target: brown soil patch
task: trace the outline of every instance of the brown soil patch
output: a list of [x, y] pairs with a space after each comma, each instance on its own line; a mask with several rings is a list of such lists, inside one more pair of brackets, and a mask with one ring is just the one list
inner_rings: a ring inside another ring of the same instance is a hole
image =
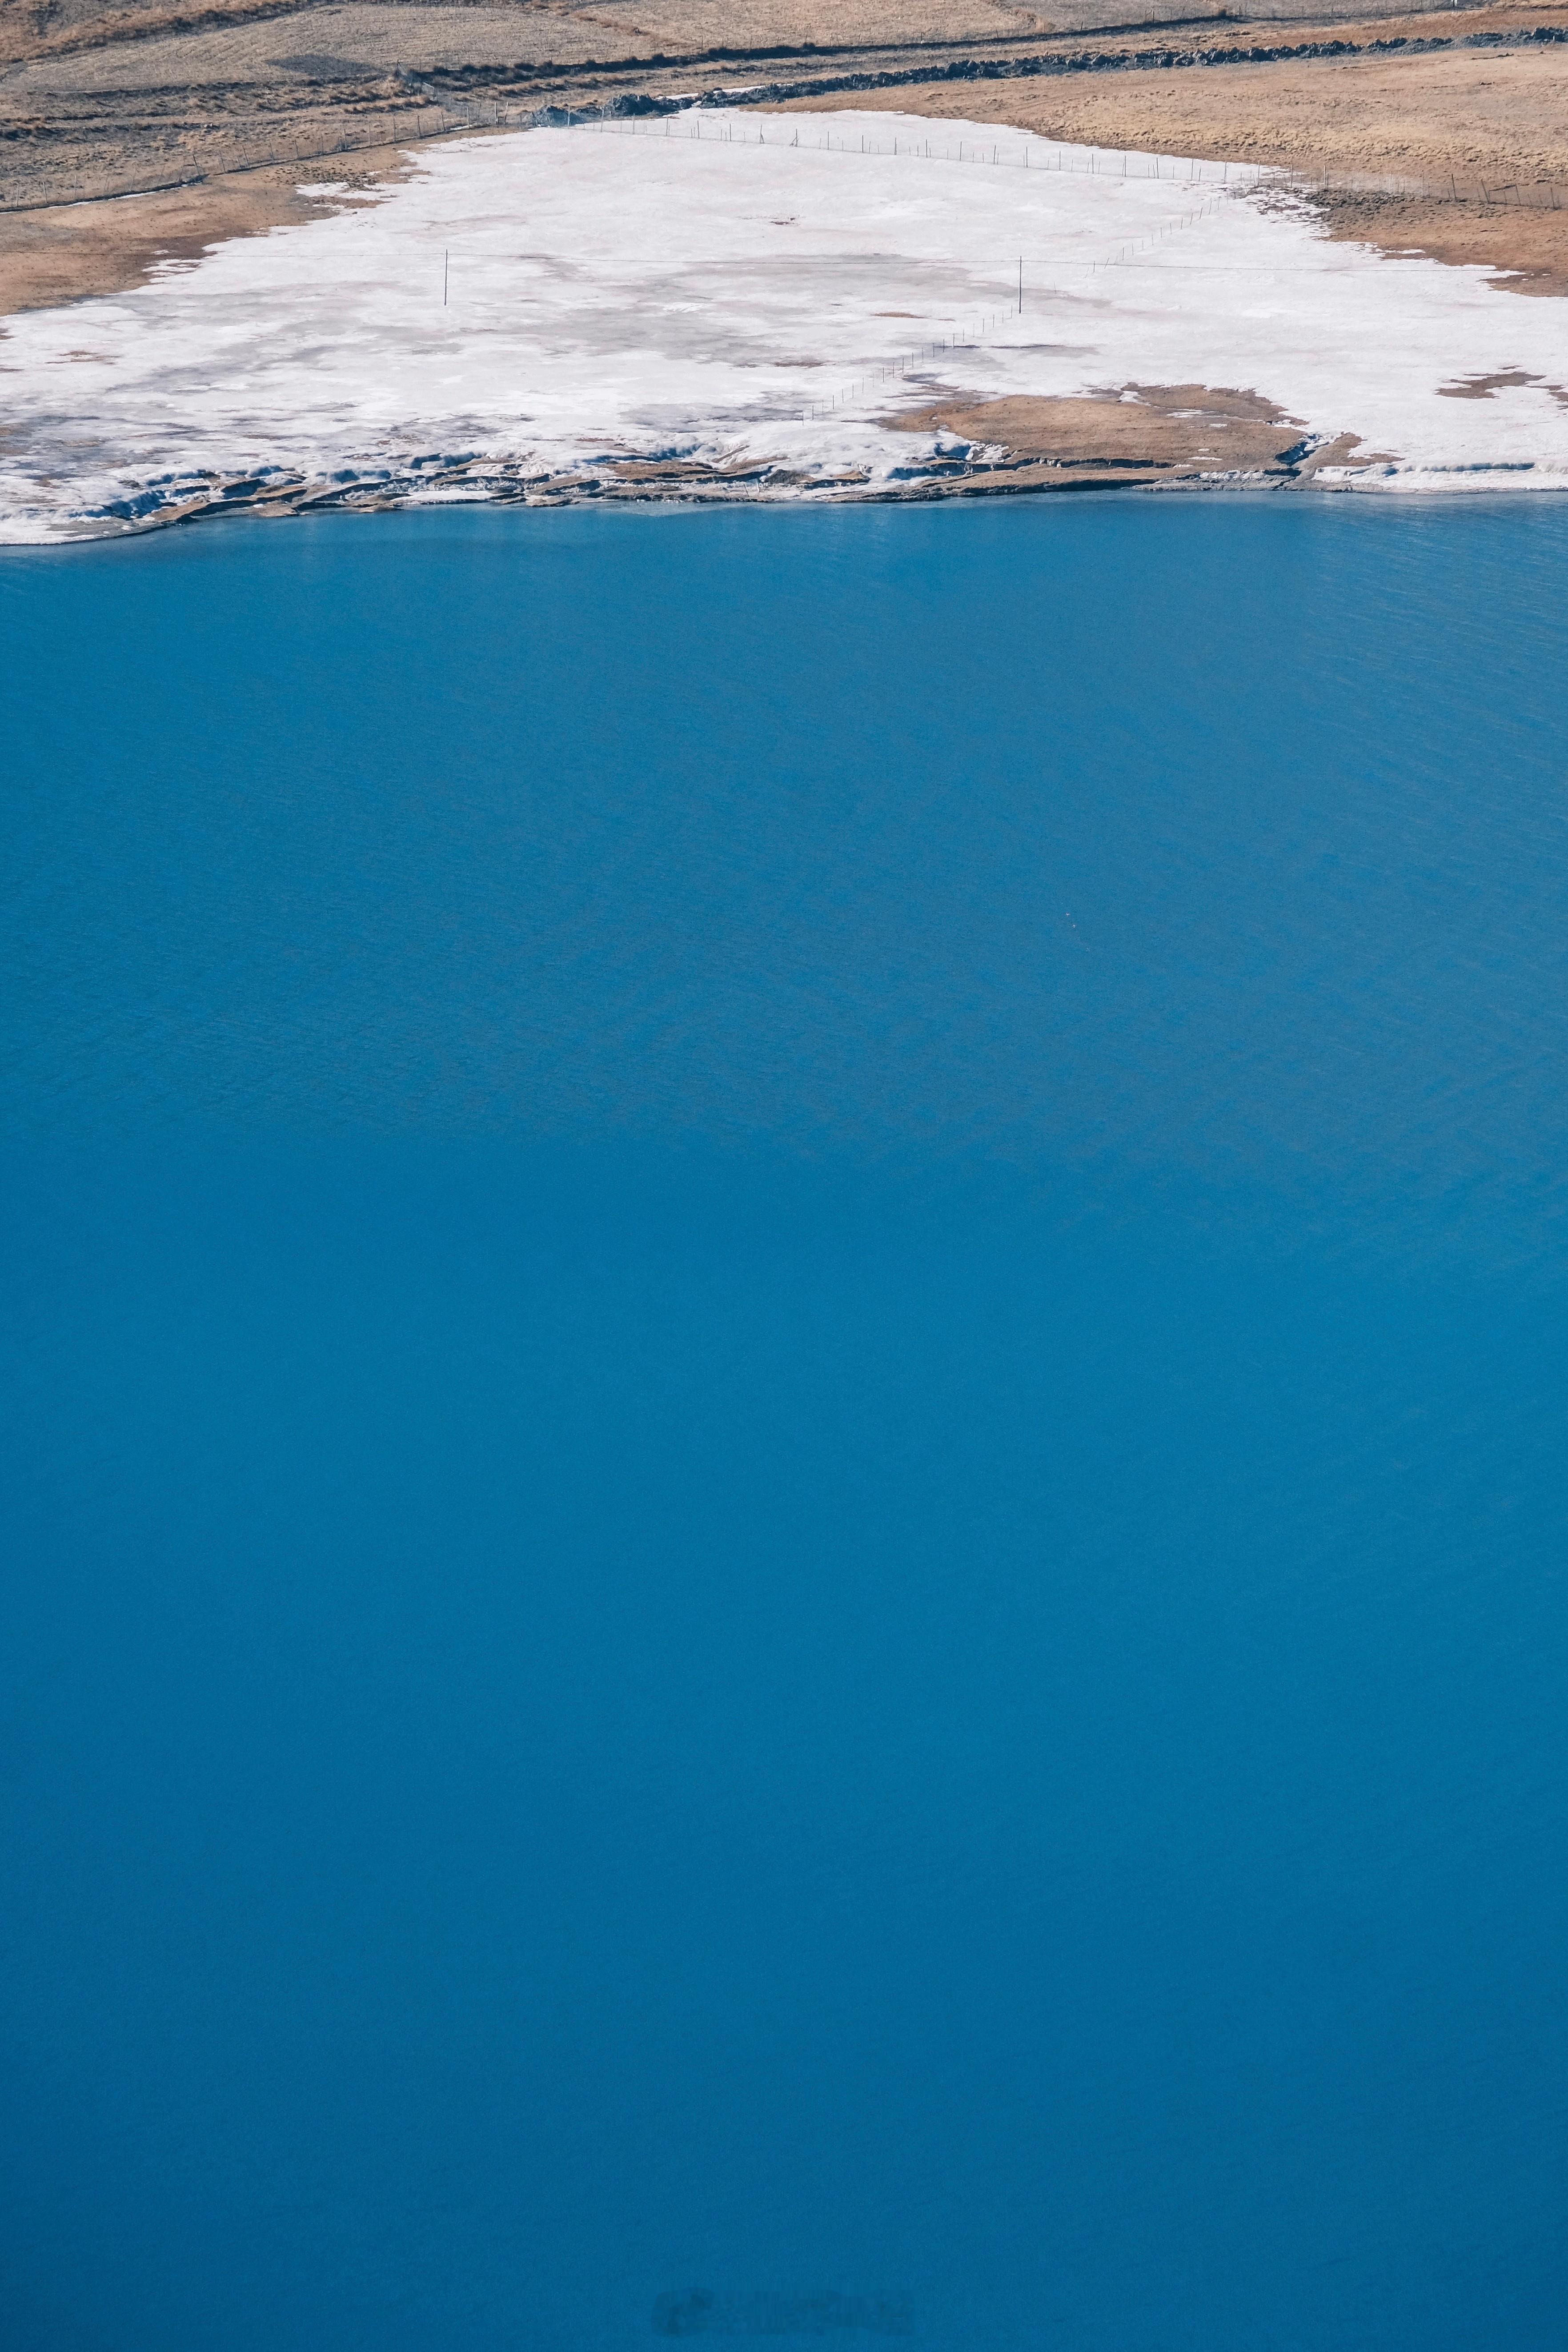
[[960, 394], [905, 414], [897, 424], [910, 433], [944, 431], [973, 445], [1003, 450], [1008, 471], [1018, 466], [1146, 478], [1167, 474], [1274, 476], [1294, 471], [1302, 456], [1303, 426], [1256, 392], [1196, 384], [1160, 385], [1131, 384], [1084, 396], [1057, 397], [1017, 396], [980, 402]]
[[1524, 295], [1568, 296], [1568, 205], [1560, 211], [1511, 205], [1500, 198], [1490, 205], [1468, 197], [1459, 201], [1388, 196], [1352, 191], [1312, 199], [1333, 237], [1373, 246], [1389, 254], [1414, 252], [1450, 265], [1479, 267], [1505, 273], [1493, 281], [1500, 288]]
[[308, 199], [299, 194], [299, 182], [315, 179], [349, 191], [387, 184], [414, 168], [407, 150], [391, 148], [324, 161], [315, 171], [298, 165], [229, 174], [186, 188], [0, 216], [0, 315], [122, 290], [144, 279], [158, 263], [195, 259], [213, 244], [321, 216], [335, 207], [336, 198]]
[[1519, 368], [1488, 373], [1477, 374], [1458, 383], [1437, 387], [1439, 396], [1469, 400], [1492, 399], [1500, 391], [1539, 385], [1545, 389], [1559, 405], [1568, 406], [1568, 389]]

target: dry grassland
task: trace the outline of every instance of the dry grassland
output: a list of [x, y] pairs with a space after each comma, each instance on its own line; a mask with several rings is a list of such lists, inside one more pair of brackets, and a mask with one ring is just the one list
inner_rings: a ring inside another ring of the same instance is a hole
[[[1220, 18], [1216, 0], [1143, 0], [1135, 31], [1110, 0], [1054, 0], [1044, 9], [992, 0], [489, 0], [431, 6], [382, 0], [0, 0], [0, 312], [113, 290], [208, 243], [310, 215], [299, 182], [383, 179], [405, 168], [406, 142], [440, 126], [437, 101], [521, 110], [780, 81], [814, 85], [800, 107], [880, 109], [1018, 125], [1068, 141], [1284, 165], [1338, 183], [1321, 200], [1332, 234], [1519, 274], [1505, 280], [1525, 291], [1568, 292], [1568, 46], [1461, 47], [1403, 56], [1370, 45], [1568, 29], [1568, 0], [1411, 13], [1370, 0], [1342, 19], [1292, 0]], [[1213, 50], [1349, 43], [1359, 54], [1205, 64]], [[1416, 194], [1343, 184], [1393, 174], [1426, 184]], [[897, 74], [899, 87], [851, 89], [845, 82]]]

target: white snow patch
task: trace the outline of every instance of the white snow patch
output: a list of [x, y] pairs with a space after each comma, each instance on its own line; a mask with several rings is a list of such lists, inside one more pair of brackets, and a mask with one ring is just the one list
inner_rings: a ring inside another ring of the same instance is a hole
[[[1070, 394], [1130, 382], [1254, 389], [1323, 438], [1353, 433], [1375, 465], [1338, 467], [1324, 481], [1381, 490], [1568, 487], [1568, 305], [1497, 290], [1488, 273], [1331, 242], [1310, 215], [1248, 169], [1062, 148], [1020, 132], [887, 114], [780, 117], [701, 110], [666, 121], [542, 130], [453, 142], [421, 154], [413, 177], [319, 221], [222, 245], [127, 293], [11, 318], [0, 345], [0, 541], [40, 541], [136, 527], [246, 477], [319, 483], [353, 476], [414, 498], [511, 494], [546, 475], [586, 489], [608, 459], [679, 457], [752, 471], [752, 495], [822, 497], [906, 480], [939, 457], [938, 439], [889, 430], [889, 416], [941, 393]], [[1472, 400], [1443, 396], [1442, 385], [1500, 373], [1533, 379]]]

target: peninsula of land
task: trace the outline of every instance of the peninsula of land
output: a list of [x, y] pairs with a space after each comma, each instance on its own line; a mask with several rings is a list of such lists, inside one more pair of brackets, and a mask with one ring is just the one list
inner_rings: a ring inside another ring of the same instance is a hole
[[817, 0], [532, 0], [433, 7], [365, 0], [213, 0], [205, 6], [0, 2], [0, 539], [47, 541], [205, 518], [465, 500], [934, 499], [1108, 487], [1435, 491], [1568, 488], [1568, 0], [1330, 17], [1277, 0], [1271, 14], [1161, 15], [1113, 25], [1108, 0], [1070, 0], [1049, 17], [995, 0], [859, 0], [831, 13]]

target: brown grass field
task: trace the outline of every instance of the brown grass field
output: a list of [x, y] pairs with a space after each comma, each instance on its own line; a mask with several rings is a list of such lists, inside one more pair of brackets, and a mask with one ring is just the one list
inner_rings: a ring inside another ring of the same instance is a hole
[[[990, 0], [528, 0], [435, 7], [373, 0], [0, 0], [0, 314], [133, 284], [154, 261], [310, 214], [300, 182], [375, 180], [405, 169], [411, 142], [454, 125], [460, 107], [515, 121], [537, 108], [763, 83], [807, 88], [785, 106], [876, 109], [1018, 125], [1065, 140], [1283, 165], [1311, 178], [1331, 234], [1451, 262], [1483, 263], [1523, 293], [1568, 292], [1568, 0], [1433, 10], [1365, 6], [1338, 18], [1288, 0], [1250, 11], [1147, 0], [1135, 26], [1100, 0], [1054, 0], [1047, 10]], [[1337, 55], [1262, 56], [1334, 44]], [[897, 76], [893, 87], [847, 87], [876, 76]], [[1246, 61], [1205, 62], [1220, 50], [1247, 52]], [[1445, 43], [1425, 55], [1388, 43]]]

